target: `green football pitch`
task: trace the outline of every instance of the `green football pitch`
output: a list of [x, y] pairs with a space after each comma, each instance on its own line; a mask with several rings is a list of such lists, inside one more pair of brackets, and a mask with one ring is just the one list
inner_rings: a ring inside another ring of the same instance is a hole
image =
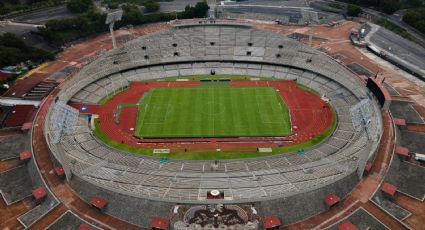
[[143, 96], [139, 103], [135, 134], [135, 136], [147, 138], [205, 137], [277, 136], [286, 136], [291, 134], [291, 127], [288, 109], [274, 88], [270, 87], [240, 87], [218, 86], [201, 86], [194, 87], [154, 88]]

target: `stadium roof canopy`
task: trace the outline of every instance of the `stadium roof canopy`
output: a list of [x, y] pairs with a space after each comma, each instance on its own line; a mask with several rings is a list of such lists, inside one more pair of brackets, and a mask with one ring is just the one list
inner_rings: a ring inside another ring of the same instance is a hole
[[28, 150], [21, 152], [19, 155], [21, 161], [24, 161], [30, 159], [32, 156], [32, 152]]
[[409, 149], [405, 147], [400, 146], [396, 146], [395, 151], [395, 153], [403, 156], [408, 156], [409, 154]]
[[326, 195], [324, 199], [325, 202], [329, 207], [334, 205], [340, 201], [340, 198], [335, 194], [331, 193], [327, 195]]
[[43, 187], [39, 187], [34, 190], [33, 190], [32, 194], [33, 196], [36, 200], [40, 200], [47, 196], [47, 190]]
[[406, 126], [406, 122], [405, 119], [398, 118], [394, 118], [393, 120], [395, 125], [400, 126]]
[[338, 230], [358, 230], [358, 229], [351, 221], [347, 220], [343, 222], [338, 225]]
[[390, 183], [386, 182], [385, 181], [381, 187], [381, 191], [391, 196], [395, 196], [394, 195], [397, 189], [397, 187]]
[[106, 206], [108, 202], [106, 200], [99, 196], [95, 196], [90, 202], [91, 205], [101, 210]]
[[168, 229], [169, 223], [168, 219], [163, 218], [159, 217], [153, 217], [151, 223], [151, 228], [154, 229]]
[[267, 229], [277, 227], [281, 225], [281, 224], [280, 220], [278, 216], [266, 216], [268, 217], [264, 217], [263, 222], [264, 228]]
[[92, 229], [89, 225], [85, 224], [80, 224], [78, 228], [76, 229], [79, 230], [91, 230]]

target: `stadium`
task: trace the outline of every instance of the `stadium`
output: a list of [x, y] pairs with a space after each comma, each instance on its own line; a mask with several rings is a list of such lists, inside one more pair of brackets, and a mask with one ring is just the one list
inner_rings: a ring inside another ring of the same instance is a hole
[[[220, 17], [181, 19], [121, 29], [111, 35], [103, 34], [74, 43], [58, 54], [58, 60], [48, 63], [46, 68], [35, 70], [35, 76], [20, 78], [0, 99], [0, 190], [4, 203], [0, 203], [0, 216], [4, 215], [4, 226], [13, 229], [168, 229], [182, 230], [251, 229], [419, 229], [423, 222], [425, 190], [422, 179], [425, 171], [419, 159], [423, 150], [425, 104], [420, 104], [422, 88], [408, 85], [406, 80], [420, 84], [409, 76], [405, 78], [372, 55], [377, 52], [360, 51], [346, 37], [359, 23], [344, 21], [339, 14], [312, 11], [299, 8], [297, 1], [288, 1], [289, 8], [273, 7], [274, 1], [264, 1], [265, 6], [251, 5], [249, 0], [243, 5], [232, 4], [215, 6]], [[319, 25], [306, 25], [315, 20]], [[45, 80], [34, 81], [41, 75]], [[7, 102], [15, 105], [2, 106]]]
[[[44, 131], [52, 154], [64, 168], [67, 177], [78, 177], [84, 188], [94, 187], [143, 200], [144, 217], [139, 224], [146, 227], [159, 210], [170, 210], [175, 203], [187, 207], [184, 219], [173, 220], [172, 226], [196, 224], [215, 224], [208, 218], [197, 220], [186, 216], [205, 209], [207, 205], [246, 205], [250, 203], [262, 211], [264, 216], [279, 215], [283, 224], [290, 224], [326, 209], [323, 199], [330, 193], [343, 199], [362, 175], [367, 160], [374, 155], [381, 133], [380, 106], [357, 77], [328, 57], [296, 41], [268, 32], [252, 28], [247, 24], [214, 20], [201, 23], [177, 22], [172, 28], [147, 36], [140, 37], [106, 54], [86, 67], [64, 85], [53, 101], [45, 118]], [[235, 222], [242, 226], [249, 223], [257, 228], [260, 220], [250, 213], [251, 219], [241, 217], [244, 221]], [[138, 148], [139, 155], [129, 154], [131, 146]], [[303, 214], [298, 213], [293, 207], [295, 200]], [[81, 196], [89, 196], [89, 191], [81, 191]], [[233, 223], [223, 217], [222, 224]], [[90, 129], [90, 123], [94, 123], [96, 132]], [[218, 191], [217, 199], [210, 194]], [[99, 121], [93, 119], [93, 115], [98, 115]], [[331, 127], [334, 118], [336, 126]]]

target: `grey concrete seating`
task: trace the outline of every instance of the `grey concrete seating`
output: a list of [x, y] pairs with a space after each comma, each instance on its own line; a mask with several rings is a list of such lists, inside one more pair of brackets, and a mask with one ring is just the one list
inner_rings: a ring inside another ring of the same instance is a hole
[[0, 137], [0, 160], [6, 160], [15, 158], [19, 158], [19, 154], [23, 151], [29, 149], [30, 145], [30, 140], [29, 133], [24, 134], [14, 135]]
[[22, 165], [4, 172], [0, 173], [0, 192], [7, 205], [9, 205], [24, 199], [25, 198], [31, 196], [33, 187], [28, 171], [25, 165]]

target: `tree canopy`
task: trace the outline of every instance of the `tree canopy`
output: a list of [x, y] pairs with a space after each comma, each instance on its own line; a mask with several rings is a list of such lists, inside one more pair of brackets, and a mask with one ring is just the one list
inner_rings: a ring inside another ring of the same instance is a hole
[[403, 21], [415, 28], [421, 32], [425, 34], [425, 7], [421, 7], [423, 8], [413, 9], [411, 9], [407, 11], [407, 12], [403, 17]]
[[[89, 11], [74, 18], [48, 21], [44, 28], [38, 28], [38, 34], [42, 36], [45, 40], [58, 46], [60, 46], [77, 39], [85, 37], [98, 33], [107, 31], [108, 27], [105, 23], [106, 15], [90, 10]], [[140, 11], [137, 5], [131, 4], [126, 4], [122, 6], [124, 12], [121, 21], [116, 22], [116, 27], [120, 27], [128, 25], [140, 25], [146, 23], [150, 23], [164, 21], [168, 21], [176, 18], [200, 18], [205, 17], [209, 9], [208, 4], [204, 1], [198, 3], [194, 6], [187, 6], [183, 12], [178, 12], [164, 13], [162, 12], [145, 15]]]
[[67, 5], [67, 7], [71, 12], [76, 13], [82, 13], [87, 11], [93, 7], [93, 3], [92, 0], [70, 0]]
[[350, 16], [357, 17], [362, 11], [362, 9], [358, 6], [350, 4], [350, 5], [347, 6], [347, 15]]
[[15, 65], [22, 62], [29, 60], [33, 62], [41, 62], [45, 60], [49, 60], [54, 58], [53, 54], [47, 51], [37, 48], [28, 46], [24, 43], [22, 39], [11, 33], [6, 33], [0, 36], [0, 66]]
[[402, 9], [411, 8], [415, 8], [419, 7], [423, 5], [423, 1], [421, 0], [339, 0], [339, 1], [351, 4], [360, 5], [360, 6], [369, 7], [383, 12], [388, 14], [392, 14], [396, 11]]
[[146, 12], [155, 12], [159, 10], [160, 6], [158, 2], [151, 0], [147, 1], [146, 1], [144, 5], [146, 9]]

